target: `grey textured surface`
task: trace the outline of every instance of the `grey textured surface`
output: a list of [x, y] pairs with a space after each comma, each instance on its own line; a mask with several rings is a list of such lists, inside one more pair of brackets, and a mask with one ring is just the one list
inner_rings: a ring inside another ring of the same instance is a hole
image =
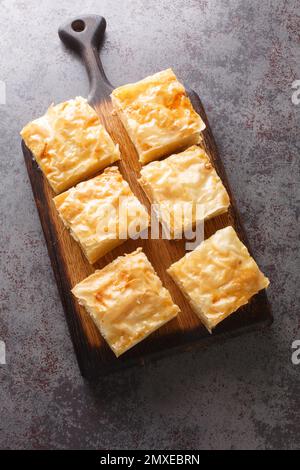
[[[299, 233], [296, 222], [296, 213], [299, 208], [299, 140], [300, 108], [291, 103], [292, 82], [300, 76], [300, 8], [298, 0], [249, 1], [235, 0], [86, 1], [46, 0], [33, 1], [1, 0], [2, 67], [0, 79], [6, 82], [8, 104], [0, 106], [1, 180], [0, 192], [1, 226], [0, 339], [5, 340], [7, 349], [7, 365], [0, 367], [0, 448], [156, 448], [160, 449], [221, 448], [300, 448], [300, 366], [291, 364], [291, 343], [300, 337], [299, 310]], [[266, 332], [241, 337], [203, 352], [192, 352], [165, 359], [143, 369], [134, 369], [105, 378], [98, 385], [90, 386], [80, 376], [48, 257], [20, 148], [19, 130], [29, 120], [43, 113], [49, 104], [89, 92], [84, 70], [78, 60], [63, 49], [56, 34], [59, 24], [82, 12], [101, 14], [107, 18], [108, 26], [102, 58], [108, 76], [115, 85], [141, 78], [151, 73], [170, 66], [199, 93], [205, 106], [258, 263], [271, 279], [269, 294], [275, 318], [274, 326]]]

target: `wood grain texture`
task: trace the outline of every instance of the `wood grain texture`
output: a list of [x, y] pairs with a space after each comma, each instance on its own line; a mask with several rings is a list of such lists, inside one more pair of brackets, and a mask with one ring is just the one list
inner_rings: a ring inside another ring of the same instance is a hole
[[[269, 325], [273, 321], [265, 291], [261, 291], [244, 307], [217, 326], [212, 335], [208, 333], [166, 271], [169, 266], [185, 254], [185, 241], [153, 240], [128, 240], [92, 266], [88, 263], [79, 246], [70, 235], [58, 216], [52, 200], [54, 193], [39, 169], [30, 152], [22, 142], [23, 152], [27, 168], [54, 272], [81, 372], [84, 377], [90, 379], [103, 375], [114, 370], [141, 363], [152, 357], [159, 357], [168, 353], [198, 345], [203, 347], [229, 337]], [[145, 253], [165, 286], [170, 292], [174, 301], [180, 308], [181, 312], [176, 319], [172, 320], [122, 356], [117, 359], [104, 340], [88, 314], [77, 302], [70, 291], [75, 285], [97, 269], [104, 267], [118, 256], [135, 250], [138, 246], [142, 246]], [[102, 122], [115, 142], [120, 145], [122, 159], [118, 164], [120, 171], [142, 203], [150, 210], [149, 201], [137, 181], [140, 175], [140, 165], [136, 151], [120, 121], [113, 111], [109, 95], [111, 88], [102, 69], [92, 70], [99, 66], [95, 51], [87, 53], [88, 48], [84, 48], [86, 66], [89, 60], [91, 88], [90, 101], [95, 108]], [[205, 112], [199, 98], [192, 90], [188, 92], [196, 110], [201, 116], [207, 127], [203, 134], [203, 145], [231, 197], [231, 207], [228, 213], [205, 222], [205, 239], [217, 230], [228, 225], [233, 225], [242, 241], [249, 247], [227, 179]], [[100, 71], [99, 88], [91, 75]], [[103, 36], [103, 22], [99, 20], [97, 24]], [[93, 47], [98, 48], [100, 37]]]

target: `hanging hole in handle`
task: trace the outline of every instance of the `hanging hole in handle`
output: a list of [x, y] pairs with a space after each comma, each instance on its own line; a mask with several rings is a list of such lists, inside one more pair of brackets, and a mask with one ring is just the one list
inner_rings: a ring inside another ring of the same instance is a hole
[[74, 20], [71, 25], [73, 31], [77, 32], [81, 32], [85, 30], [86, 25], [84, 21], [80, 19], [76, 20]]

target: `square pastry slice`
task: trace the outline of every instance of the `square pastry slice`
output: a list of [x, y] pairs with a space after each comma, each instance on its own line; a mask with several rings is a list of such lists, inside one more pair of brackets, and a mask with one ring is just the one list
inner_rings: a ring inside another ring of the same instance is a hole
[[201, 140], [200, 133], [206, 127], [201, 118], [195, 111], [186, 93], [184, 86], [179, 82], [171, 69], [167, 69], [146, 78], [136, 83], [122, 86], [114, 90], [111, 96], [114, 107], [136, 148], [141, 164], [157, 159], [174, 151], [197, 143]]
[[177, 315], [179, 308], [174, 304], [168, 291], [164, 287], [144, 253], [139, 248], [135, 252], [119, 257], [104, 268], [96, 272], [75, 286], [72, 290], [73, 294], [89, 313], [103, 336], [117, 357], [144, 339], [153, 332]]
[[229, 226], [216, 232], [213, 236], [203, 242], [193, 251], [187, 254], [167, 270], [187, 298], [192, 308], [206, 327], [210, 332], [219, 323], [249, 301], [252, 296], [269, 285], [269, 281], [262, 273], [244, 245], [239, 239], [233, 227]]
[[149, 226], [149, 217], [147, 211], [132, 192], [128, 184], [123, 178], [117, 167], [109, 167], [100, 175], [82, 183], [57, 196], [53, 200], [61, 218], [75, 240], [79, 242], [89, 262], [92, 263], [129, 238], [136, 238]]
[[182, 231], [189, 230], [196, 224], [202, 220], [208, 219], [227, 211], [230, 203], [229, 197], [226, 190], [204, 150], [197, 146], [192, 146], [183, 152], [173, 155], [163, 160], [150, 163], [141, 169], [141, 177], [139, 181], [152, 204], [155, 204], [154, 208], [162, 224], [171, 236], [181, 236]]
[[55, 192], [59, 193], [69, 188], [75, 184], [89, 177], [110, 164], [120, 159], [120, 154], [118, 146], [113, 141], [101, 123], [94, 109], [88, 103], [82, 96], [49, 108], [45, 115], [27, 124], [20, 133], [26, 145], [31, 151], [38, 164]]

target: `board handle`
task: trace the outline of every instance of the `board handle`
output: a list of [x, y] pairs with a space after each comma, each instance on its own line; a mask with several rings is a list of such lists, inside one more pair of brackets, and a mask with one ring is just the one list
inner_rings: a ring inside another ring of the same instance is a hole
[[90, 104], [95, 105], [108, 98], [113, 88], [106, 76], [99, 56], [99, 50], [103, 40], [106, 27], [106, 21], [104, 17], [96, 15], [83, 15], [73, 19], [59, 27], [58, 34], [63, 43], [81, 57], [84, 62], [88, 75], [90, 83], [90, 91], [88, 99]]

